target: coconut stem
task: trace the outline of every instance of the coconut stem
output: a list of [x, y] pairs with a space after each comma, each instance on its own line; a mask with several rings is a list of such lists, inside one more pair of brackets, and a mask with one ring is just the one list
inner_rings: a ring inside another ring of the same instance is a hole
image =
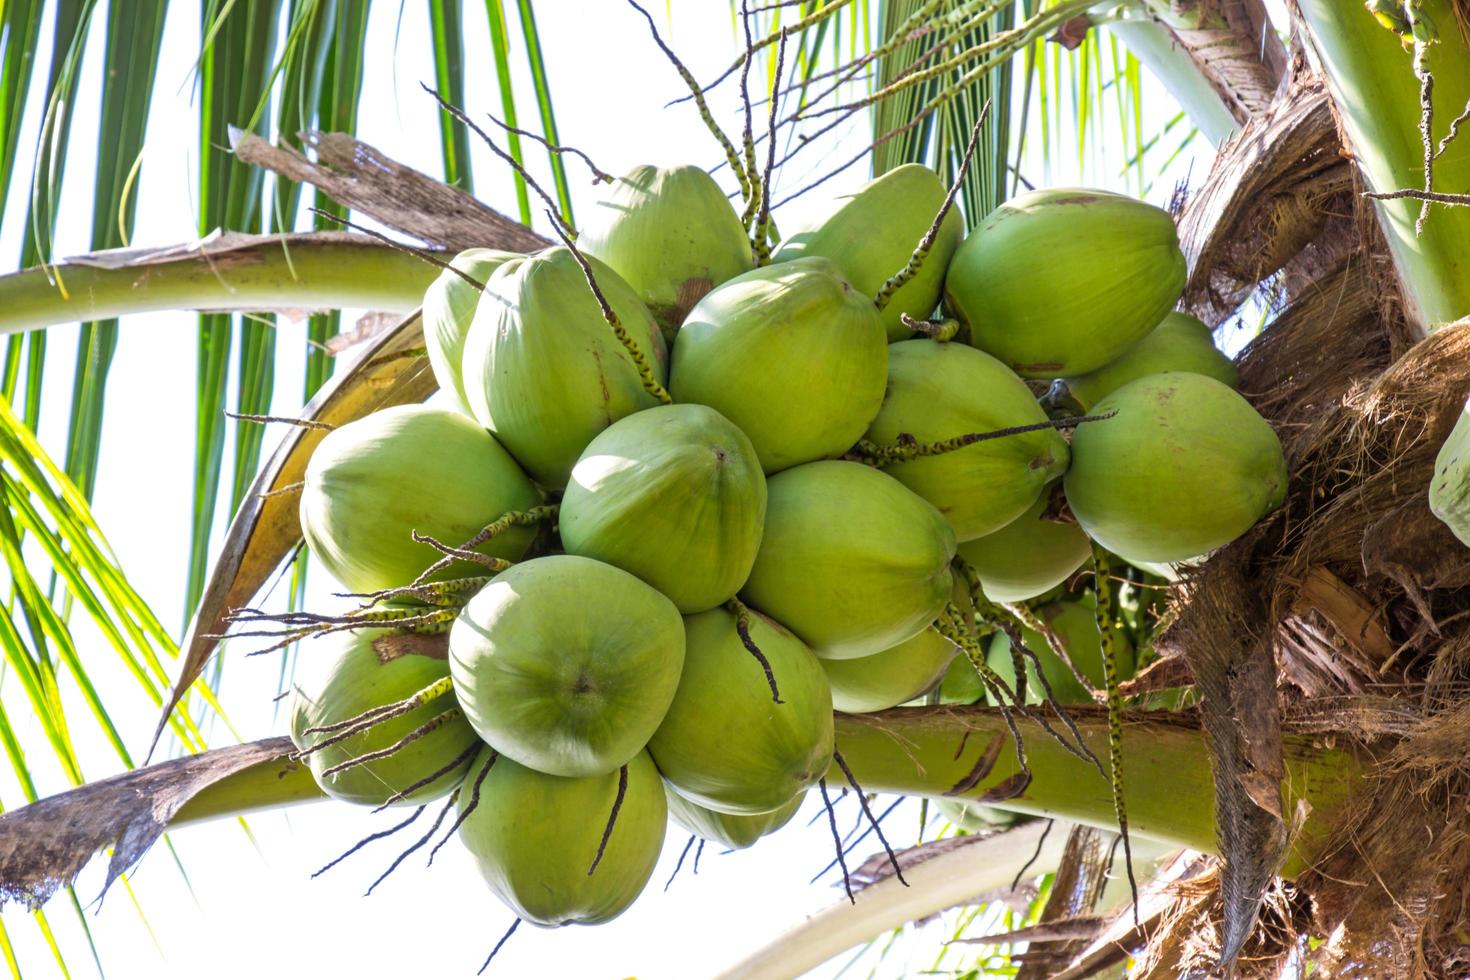
[[753, 59], [754, 43], [750, 26], [750, 17], [747, 0], [741, 0], [740, 17], [745, 39], [746, 54], [740, 76], [740, 92], [744, 123], [742, 135], [743, 161], [749, 183], [749, 192], [746, 197], [746, 206], [741, 218], [743, 226], [749, 234], [764, 194], [760, 173], [757, 165], [753, 129], [753, 109], [749, 93], [749, 74]]
[[[431, 866], [437, 853], [453, 836], [458, 829], [479, 805], [482, 786], [493, 766], [500, 756], [497, 750], [492, 749], [490, 757], [477, 774], [471, 790], [471, 796], [467, 805], [457, 816], [455, 820], [438, 844], [431, 849], [427, 864]], [[480, 744], [473, 746], [478, 750]]]
[[437, 715], [408, 733], [388, 747], [351, 758], [321, 772], [323, 777], [332, 775], [376, 761], [390, 757], [448, 722], [462, 715], [462, 710], [456, 706]]
[[625, 764], [620, 767], [617, 791], [607, 823], [605, 827], [595, 856], [586, 873], [587, 877], [591, 877], [601, 862], [612, 834], [626, 794], [628, 783], [628, 766]]
[[403, 789], [396, 792], [371, 812], [376, 813], [409, 798], [412, 794], [446, 776], [471, 760], [481, 747], [477, 740], [472, 742], [449, 762], [433, 772], [421, 778]]
[[618, 316], [609, 303], [597, 282], [592, 269], [585, 257], [558, 225], [556, 232], [579, 265], [599, 307], [603, 317], [622, 346], [634, 363], [644, 390], [662, 405], [672, 404], [672, 398], [666, 389], [654, 376], [643, 351], [636, 345]]
[[916, 333], [938, 342], [947, 342], [951, 340], [957, 335], [960, 325], [958, 319], [930, 320], [919, 320], [904, 312], [900, 317], [901, 324]]
[[989, 113], [991, 102], [987, 99], [975, 123], [955, 177], [933, 221], [904, 267], [883, 283], [873, 300], [879, 310], [885, 309], [895, 293], [918, 273], [931, 252], [943, 222], [951, 209], [973, 158], [981, 131]]
[[1014, 692], [988, 664], [973, 632], [959, 625], [963, 614], [954, 603], [949, 602], [935, 624], [941, 634], [958, 645], [993, 697], [1012, 736], [1018, 771], [1013, 795], [1019, 794], [1029, 784], [1031, 776], [1023, 741], [1012, 713], [1012, 707], [1029, 716], [1023, 701], [1018, 701]]
[[1117, 415], [1114, 411], [1101, 415], [1074, 416], [988, 431], [968, 433], [936, 442], [922, 443], [905, 433], [900, 435], [898, 444], [885, 446], [866, 440], [858, 443], [849, 458], [878, 466], [950, 453], [981, 442], [1050, 429], [1065, 430], [1087, 423], [1105, 420]]
[[780, 82], [783, 72], [787, 41], [787, 31], [783, 29], [780, 36], [774, 80], [769, 102], [767, 162], [761, 182], [760, 207], [752, 242], [757, 267], [769, 264], [771, 253], [772, 224], [771, 219], [771, 200], [773, 188], [777, 120]]
[[1111, 560], [1104, 548], [1093, 543], [1094, 586], [1096, 593], [1095, 616], [1101, 639], [1102, 659], [1107, 696], [1110, 783], [1115, 812], [1124, 849], [1125, 863], [1132, 901], [1135, 929], [1139, 924], [1138, 891], [1132, 861], [1131, 845], [1125, 804], [1122, 750], [1122, 699], [1119, 686], [1116, 612], [1114, 608], [1114, 591], [1111, 578]]
[[731, 612], [735, 618], [737, 634], [746, 650], [757, 660], [764, 672], [767, 683], [771, 691], [773, 702], [777, 704], [786, 703], [780, 698], [778, 685], [770, 662], [753, 639], [750, 632], [750, 612], [748, 607], [737, 598], [732, 597], [726, 604], [727, 610]]
[[1105, 693], [1094, 688], [1091, 682], [1080, 670], [1070, 656], [1070, 653], [1050, 625], [1025, 604], [1020, 602], [1011, 604], [997, 604], [994, 608], [994, 612], [1003, 611], [1018, 620], [1021, 624], [1042, 636], [1051, 652], [1067, 667], [1081, 687], [1098, 703], [1105, 703]]
[[[303, 735], [338, 732], [343, 734], [335, 737], [335, 741], [361, 730], [362, 724], [374, 725], [382, 721], [405, 714], [451, 691], [453, 686], [451, 678], [445, 677], [400, 701], [376, 707], [352, 717], [335, 722], [305, 729]], [[297, 756], [306, 754], [328, 745], [332, 741], [322, 741]]]
[[[527, 527], [554, 519], [559, 512], [559, 505], [553, 504], [529, 508], [524, 511], [510, 511], [502, 515], [458, 546], [460, 551], [470, 551], [513, 527]], [[450, 556], [444, 556], [426, 569], [410, 584], [409, 589], [418, 589], [426, 586], [432, 577], [452, 565], [455, 559]]]
[[829, 794], [825, 777], [819, 779], [818, 784], [820, 792], [826, 812], [836, 851], [836, 858], [842, 872], [844, 887], [850, 902], [855, 905], [855, 897], [852, 890], [850, 875], [846, 862], [842, 840], [837, 826], [835, 814]]
[[681, 852], [675, 867], [663, 889], [665, 893], [667, 892], [680, 871], [689, 852], [699, 837], [695, 834], [691, 834], [685, 846]]
[[277, 423], [330, 432], [335, 430], [336, 426], [326, 422], [315, 420], [292, 417], [238, 413], [225, 410], [223, 414], [231, 419], [262, 424]]
[[427, 544], [451, 559], [459, 559], [476, 563], [490, 569], [492, 573], [498, 574], [511, 567], [513, 563], [504, 559], [447, 545], [431, 536], [422, 534], [415, 530], [412, 534], [412, 539], [417, 543]]
[[260, 650], [251, 651], [248, 656], [257, 656], [282, 649], [301, 640], [367, 627], [389, 627], [408, 632], [431, 634], [447, 630], [457, 615], [457, 609], [439, 609], [421, 613], [396, 609], [361, 609], [342, 616], [331, 616], [302, 612], [267, 614], [252, 610], [239, 611], [226, 618], [231, 625], [249, 622], [271, 622], [289, 628], [231, 633], [227, 638], [256, 637], [277, 637], [279, 642]]
[[407, 827], [415, 821], [427, 809], [426, 805], [419, 805], [407, 819], [386, 830], [376, 832], [365, 837], [336, 858], [313, 873], [310, 877], [315, 879], [346, 859], [371, 842], [390, 836]]
[[387, 869], [372, 883], [364, 893], [364, 897], [368, 896], [401, 865], [404, 860], [427, 843], [434, 835], [445, 818], [449, 810], [455, 805], [460, 789], [456, 788], [446, 801], [426, 833], [420, 838], [397, 856]]
[[402, 598], [413, 598], [433, 606], [460, 608], [464, 603], [463, 594], [478, 591], [495, 576], [473, 576], [392, 588], [369, 593], [339, 593], [339, 597], [363, 599], [365, 603], [359, 608], [366, 610], [380, 603]]
[[654, 19], [647, 10], [634, 0], [628, 0], [629, 4], [645, 18], [654, 42], [673, 66], [690, 91], [700, 117], [707, 129], [720, 145], [730, 166], [737, 179], [743, 197], [748, 199], [751, 194], [750, 182], [731, 141], [714, 119], [697, 81], [659, 34]]
[[522, 920], [521, 918], [517, 917], [508, 929], [497, 942], [484, 962], [477, 972], [477, 976], [482, 974], [489, 966], [491, 962], [516, 931]]
[[557, 156], [571, 154], [581, 159], [587, 166], [593, 175], [593, 184], [612, 183], [615, 178], [602, 170], [595, 164], [588, 154], [574, 147], [552, 143], [545, 137], [539, 134], [512, 126], [487, 112], [486, 117], [507, 133], [528, 138], [544, 147], [549, 154]]
[[872, 830], [875, 831], [895, 873], [897, 878], [906, 888], [909, 884], [903, 874], [903, 870], [877, 819], [873, 815], [867, 797], [857, 779], [843, 757], [840, 751], [834, 748], [833, 758], [856, 795], [862, 811], [869, 823]]

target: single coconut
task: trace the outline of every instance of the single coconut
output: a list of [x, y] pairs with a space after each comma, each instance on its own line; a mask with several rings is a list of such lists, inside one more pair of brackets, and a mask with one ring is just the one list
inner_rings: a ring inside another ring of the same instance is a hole
[[1172, 311], [1148, 334], [1113, 361], [1087, 374], [1061, 379], [1054, 383], [1049, 399], [1081, 412], [1087, 412], [1099, 401], [1124, 384], [1151, 375], [1171, 371], [1184, 371], [1209, 376], [1233, 388], [1238, 385], [1238, 372], [1233, 361], [1215, 346], [1212, 331], [1200, 320], [1188, 314]]
[[670, 788], [667, 793], [667, 804], [670, 819], [681, 828], [698, 837], [725, 847], [738, 850], [748, 848], [761, 838], [777, 831], [792, 819], [804, 801], [805, 793], [799, 794], [782, 806], [769, 812], [756, 814], [731, 814], [715, 811], [686, 800]]
[[[596, 435], [617, 419], [659, 403], [645, 388], [635, 361], [604, 317], [583, 270], [569, 248], [556, 247], [505, 264], [491, 277], [480, 299], [464, 349], [463, 366], [466, 402], [475, 418], [491, 431], [540, 485], [556, 489], [565, 486], [573, 464]], [[586, 258], [597, 283], [634, 348], [638, 350], [654, 381], [665, 383], [667, 357], [664, 341], [649, 311], [617, 273], [595, 258]]]
[[1201, 555], [1232, 541], [1284, 500], [1288, 475], [1281, 445], [1270, 425], [1235, 391], [1213, 378], [1179, 371], [1143, 377], [1116, 390], [1096, 405], [1094, 414], [1116, 413], [1115, 417], [1081, 425], [1072, 436], [1072, 465], [1064, 479], [1067, 500], [1080, 525], [1091, 538], [1128, 561], [1175, 562]]
[[933, 622], [951, 596], [954, 531], [934, 507], [893, 478], [868, 466], [848, 461], [820, 461], [783, 472], [769, 479], [766, 528], [756, 561], [742, 594], [745, 600], [790, 628], [821, 658], [850, 659], [878, 653], [911, 638]]
[[[890, 278], [904, 269], [937, 216], [948, 190], [935, 172], [919, 164], [908, 163], [889, 170], [856, 191], [836, 198], [829, 211], [809, 227], [787, 235], [773, 259], [778, 263], [802, 257], [819, 256], [833, 260], [856, 289], [873, 298]], [[924, 320], [935, 310], [942, 291], [946, 269], [963, 236], [963, 222], [957, 210], [951, 209], [941, 224], [934, 244], [915, 276], [894, 292], [881, 314], [890, 341], [911, 337], [914, 332], [901, 323], [902, 315]]]
[[449, 636], [449, 664], [457, 695], [471, 725], [485, 741], [508, 757], [550, 775], [589, 776], [612, 772], [640, 752], [663, 720], [677, 689], [684, 660], [684, 628], [677, 609], [665, 596], [627, 572], [604, 563], [577, 556], [557, 555], [528, 560], [498, 575], [470, 600], [454, 623]]
[[1049, 378], [1073, 376], [1096, 370], [1121, 355], [1161, 322], [1182, 294], [1187, 269], [1170, 213], [1127, 196], [1089, 189], [1057, 188], [1025, 192], [993, 210], [959, 247], [949, 267], [945, 285], [945, 308], [968, 326], [972, 343], [1000, 359], [1024, 377]]
[[[668, 813], [662, 781], [647, 753], [639, 752], [626, 763], [626, 780], [619, 803], [621, 771], [576, 779], [549, 775], [521, 765], [487, 748], [472, 766], [472, 781], [493, 758], [476, 801], [472, 793], [462, 792], [457, 801], [461, 818], [458, 834], [492, 891], [521, 918], [543, 927], [602, 924], [618, 916], [635, 902], [651, 876], [664, 843]], [[603, 839], [615, 806], [617, 813], [607, 837]]]
[[[425, 345], [434, 375], [439, 387], [462, 412], [469, 414], [462, 373], [463, 348], [482, 291], [461, 276], [447, 268], [430, 285], [424, 294], [421, 315]], [[524, 258], [520, 253], [473, 247], [461, 252], [448, 264], [473, 279], [486, 284], [496, 270], [510, 260]]]
[[[290, 734], [297, 749], [304, 753], [314, 780], [328, 796], [354, 803], [378, 807], [401, 792], [405, 794], [396, 803], [421, 804], [443, 796], [459, 784], [470, 761], [454, 762], [479, 740], [468, 723], [457, 713], [438, 721], [433, 727], [389, 755], [330, 774], [326, 771], [359, 757], [385, 750], [457, 707], [454, 695], [448, 689], [422, 705], [319, 749], [315, 746], [352, 726], [320, 732], [313, 729], [340, 724], [372, 711], [407, 699], [448, 677], [448, 665], [442, 658], [410, 652], [404, 636], [386, 628], [333, 633], [303, 645], [292, 684]], [[452, 768], [417, 789], [410, 788], [448, 766]]]
[[871, 298], [848, 283], [835, 264], [823, 258], [807, 258], [759, 268], [728, 281], [705, 297], [690, 313], [675, 340], [669, 389], [676, 401], [710, 405], [750, 437], [766, 474], [805, 462], [844, 454], [856, 443], [879, 410], [886, 384], [888, 347], [882, 322]]
[[689, 165], [666, 167], [641, 165], [614, 181], [595, 205], [580, 230], [578, 245], [585, 253], [599, 259], [622, 276], [649, 309], [669, 342], [691, 308], [711, 289], [753, 267], [751, 241], [723, 190], [702, 168]]
[[957, 552], [978, 572], [986, 598], [999, 603], [1014, 603], [1037, 597], [1063, 583], [1091, 557], [1091, 543], [1077, 523], [1051, 520], [1043, 516], [1051, 497], [1044, 492], [1025, 513], [999, 530], [960, 545]]
[[[299, 507], [302, 532], [312, 553], [345, 589], [359, 594], [407, 585], [442, 556], [434, 547], [414, 540], [414, 532], [456, 547], [504, 514], [537, 506], [541, 497], [531, 481], [495, 438], [474, 421], [456, 412], [419, 405], [389, 407], [341, 426], [324, 436], [307, 462]], [[535, 536], [533, 527], [513, 527], [477, 548], [479, 552], [509, 560], [521, 558]], [[443, 579], [483, 573], [483, 566], [458, 560], [435, 577]]]
[[[668, 712], [647, 746], [664, 778], [685, 798], [720, 812], [751, 814], [772, 811], [819, 780], [830, 767], [833, 750], [832, 700], [819, 662], [799, 639], [776, 622], [751, 609], [747, 627], [751, 642], [762, 652], [766, 666], [746, 647], [733, 613], [722, 608], [687, 617], [684, 669]], [[775, 702], [769, 678], [773, 678], [781, 701]]]
[[831, 689], [833, 708], [850, 714], [880, 711], [915, 699], [932, 689], [944, 675], [960, 650], [931, 627], [895, 647], [866, 657], [842, 660], [827, 659], [820, 661]]
[[[909, 440], [928, 445], [966, 435], [1047, 422], [1046, 414], [1024, 382], [997, 359], [965, 345], [918, 339], [890, 346], [888, 393], [865, 438], [881, 447], [898, 446]], [[1044, 487], [1065, 472], [1070, 458], [1067, 443], [1056, 429], [1044, 429], [980, 441], [949, 452], [886, 463], [882, 469], [935, 506], [951, 524], [960, 542], [996, 532], [1022, 515], [1038, 499]]]
[[675, 404], [638, 412], [613, 424], [592, 441], [573, 469], [559, 512], [560, 533], [566, 552], [604, 561], [629, 571], [664, 593], [686, 614], [713, 608], [734, 596], [747, 579], [762, 536], [767, 500], [766, 482], [750, 439], [717, 412], [703, 405]]

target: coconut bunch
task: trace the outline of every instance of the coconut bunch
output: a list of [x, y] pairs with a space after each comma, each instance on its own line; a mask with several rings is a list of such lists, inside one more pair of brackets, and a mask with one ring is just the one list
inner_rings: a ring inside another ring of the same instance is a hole
[[909, 164], [832, 203], [829, 213], [770, 252], [698, 167], [641, 167], [613, 183], [588, 226], [566, 244], [525, 256], [477, 249], [460, 254], [424, 296], [425, 343], [445, 405], [389, 407], [329, 433], [309, 460], [300, 522], [313, 554], [360, 606], [339, 616], [288, 616], [292, 639], [313, 634], [295, 690], [292, 736], [325, 792], [377, 808], [450, 798], [457, 832], [493, 891], [520, 917], [542, 926], [605, 922], [628, 908], [650, 879], [669, 822], [730, 847], [745, 847], [784, 824], [836, 761], [832, 710], [875, 711], [922, 697], [1025, 707], [1039, 697], [1085, 701], [1106, 682], [1095, 600], [1065, 585], [1098, 547], [1145, 568], [1197, 558], [1239, 536], [1282, 499], [1286, 473], [1276, 435], [1232, 387], [1235, 372], [1199, 321], [1172, 311], [1184, 284], [1184, 263], [1169, 214], [1124, 196], [1075, 189], [1029, 192], [1001, 207], [967, 237], [938, 176]]

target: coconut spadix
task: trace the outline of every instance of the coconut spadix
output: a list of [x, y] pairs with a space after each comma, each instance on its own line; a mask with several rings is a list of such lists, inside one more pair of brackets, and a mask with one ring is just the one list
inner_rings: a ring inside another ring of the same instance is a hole
[[716, 411], [701, 405], [677, 404], [648, 409], [620, 420], [594, 438], [573, 469], [558, 515], [561, 537], [567, 552], [608, 562], [634, 574], [672, 599], [683, 613], [693, 613], [712, 608], [734, 596], [749, 575], [761, 538], [766, 511], [767, 485], [749, 438]]
[[788, 823], [799, 809], [805, 797], [804, 793], [794, 797], [786, 804], [772, 811], [756, 814], [728, 814], [706, 808], [687, 800], [671, 789], [667, 794], [668, 816], [679, 827], [705, 840], [733, 849], [746, 849], [762, 837], [773, 833]]
[[[402, 793], [396, 803], [419, 804], [442, 796], [458, 785], [470, 761], [465, 751], [479, 742], [473, 730], [457, 710], [455, 697], [445, 684], [449, 671], [444, 659], [409, 652], [403, 637], [385, 628], [331, 634], [303, 645], [292, 690], [290, 735], [298, 750], [304, 753], [314, 779], [327, 795], [353, 803], [377, 806]], [[405, 712], [370, 723], [369, 713], [396, 705], [427, 691], [421, 703]], [[390, 754], [351, 766], [350, 761], [389, 750], [401, 741], [405, 744]], [[418, 788], [413, 787], [443, 770], [447, 770]]]
[[934, 507], [888, 475], [856, 462], [822, 461], [790, 469], [769, 479], [766, 529], [755, 565], [741, 596], [800, 636], [819, 657], [841, 659], [863, 657], [893, 647], [920, 632], [935, 619], [951, 596], [954, 532]]
[[[502, 265], [481, 296], [463, 353], [465, 398], [476, 419], [492, 432], [540, 485], [563, 488], [574, 463], [591, 440], [615, 420], [659, 403], [646, 388], [637, 364], [603, 314], [583, 270], [569, 248], [557, 247]], [[586, 259], [613, 313], [657, 384], [666, 381], [666, 348], [655, 321], [629, 285], [608, 266], [591, 257]]]
[[[462, 369], [464, 345], [482, 292], [474, 284], [447, 268], [430, 285], [424, 294], [421, 316], [426, 350], [439, 388], [448, 394], [465, 413], [470, 413], [465, 399]], [[473, 247], [461, 252], [450, 261], [452, 267], [484, 285], [505, 262], [524, 257], [519, 253]]]
[[[647, 883], [656, 865], [666, 832], [667, 810], [662, 780], [646, 753], [639, 753], [627, 762], [626, 772], [615, 771], [599, 776], [571, 778], [543, 774], [487, 749], [471, 766], [471, 782], [489, 765], [472, 811], [472, 793], [462, 792], [457, 802], [464, 819], [458, 834], [491, 890], [521, 918], [543, 927], [604, 923], [616, 917], [633, 904]], [[615, 806], [617, 811], [604, 846], [602, 842]]]
[[748, 636], [764, 657], [765, 665], [746, 646], [735, 615], [722, 607], [686, 618], [685, 665], [675, 697], [647, 748], [661, 772], [679, 794], [710, 809], [741, 814], [763, 813], [777, 808], [824, 776], [831, 762], [833, 747], [832, 701], [820, 665], [805, 645], [782, 626], [753, 610], [748, 612]]
[[[802, 257], [819, 256], [833, 260], [855, 288], [872, 298], [889, 278], [903, 270], [941, 208], [948, 190], [935, 172], [919, 164], [904, 164], [886, 172], [853, 193], [837, 197], [828, 213], [808, 228], [792, 232], [783, 241], [773, 260], [778, 263]], [[901, 322], [902, 314], [921, 320], [931, 315], [940, 298], [946, 269], [963, 236], [963, 223], [957, 211], [951, 210], [942, 222], [934, 244], [915, 276], [894, 292], [881, 314], [888, 337], [896, 341], [913, 335]]]
[[1056, 188], [1023, 193], [992, 211], [959, 247], [946, 274], [945, 307], [969, 327], [972, 344], [999, 358], [1023, 377], [1054, 378], [1090, 372], [1113, 360], [1152, 330], [1179, 299], [1187, 273], [1172, 217], [1167, 211], [1123, 195], [1081, 188]]
[[[525, 511], [541, 502], [536, 488], [497, 440], [472, 420], [452, 411], [411, 404], [383, 409], [334, 430], [323, 438], [308, 460], [300, 502], [301, 527], [309, 548], [330, 574], [350, 591], [363, 593], [406, 586], [442, 556], [429, 544], [413, 540], [415, 532], [455, 547], [506, 513]], [[515, 527], [483, 544], [478, 551], [508, 560], [521, 558], [534, 536], [532, 527]], [[435, 576], [441, 579], [483, 573], [482, 566], [459, 560]]]
[[[1024, 382], [996, 358], [962, 344], [921, 339], [892, 344], [889, 356], [889, 388], [884, 404], [867, 433], [867, 440], [881, 447], [897, 447], [907, 440], [930, 446], [968, 435], [1047, 422], [1046, 414]], [[883, 470], [938, 508], [962, 542], [1000, 530], [1032, 506], [1045, 486], [1066, 471], [1069, 457], [1067, 443], [1057, 431], [1049, 428], [975, 442], [950, 451], [884, 463]]]
[[671, 600], [627, 572], [601, 562], [568, 554], [532, 559], [501, 573], [471, 599], [454, 623], [449, 638], [450, 671], [464, 713], [481, 737], [506, 756], [546, 773], [567, 776], [598, 775], [614, 771], [642, 749], [662, 721], [677, 688], [684, 659], [684, 626]]
[[580, 231], [578, 245], [586, 254], [597, 257], [621, 275], [644, 302], [668, 339], [672, 339], [689, 310], [711, 289], [753, 267], [752, 246], [738, 215], [717, 183], [701, 168], [689, 165], [666, 167], [643, 165], [616, 179], [592, 209]]
[[1067, 500], [1080, 525], [1092, 539], [1128, 561], [1174, 562], [1202, 555], [1235, 539], [1284, 500], [1288, 472], [1280, 443], [1270, 425], [1237, 392], [1213, 378], [1181, 371], [1145, 377], [1117, 389], [1095, 406], [1095, 414], [1117, 413], [1115, 417], [1081, 425], [1072, 438], [1073, 463], [1064, 480]]
[[827, 259], [807, 258], [759, 268], [732, 279], [706, 296], [690, 313], [675, 340], [669, 388], [675, 400], [709, 405], [739, 427], [750, 439], [767, 474], [809, 461], [842, 455], [861, 437], [882, 403], [887, 369], [887, 337], [873, 300], [842, 277], [839, 268]]

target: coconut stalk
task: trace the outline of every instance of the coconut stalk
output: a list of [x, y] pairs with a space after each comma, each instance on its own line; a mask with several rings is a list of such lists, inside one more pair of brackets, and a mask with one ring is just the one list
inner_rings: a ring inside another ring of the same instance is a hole
[[439, 269], [423, 260], [360, 235], [310, 233], [278, 236], [223, 235], [200, 243], [157, 249], [123, 249], [92, 253], [49, 266], [35, 267], [0, 277], [0, 334], [16, 333], [61, 323], [107, 319], [130, 314], [184, 310], [247, 311], [361, 308], [404, 314], [416, 308]]
[[[1401, 45], [1399, 36], [1379, 23], [1360, 3], [1337, 0], [1297, 0], [1296, 13], [1323, 69], [1352, 153], [1371, 192], [1425, 188], [1424, 147], [1421, 132], [1420, 82], [1413, 70], [1413, 54]], [[1416, 199], [1378, 201], [1375, 206], [1403, 288], [1408, 318], [1426, 334], [1470, 313], [1470, 208], [1433, 205], [1421, 233], [1415, 233], [1421, 205]], [[1459, 19], [1450, 0], [1422, 0], [1421, 6], [1437, 30], [1437, 40], [1426, 48], [1426, 65], [1433, 78], [1433, 141], [1437, 145], [1470, 101], [1470, 26]], [[1470, 190], [1470, 125], [1433, 164], [1435, 190], [1462, 194]]]

